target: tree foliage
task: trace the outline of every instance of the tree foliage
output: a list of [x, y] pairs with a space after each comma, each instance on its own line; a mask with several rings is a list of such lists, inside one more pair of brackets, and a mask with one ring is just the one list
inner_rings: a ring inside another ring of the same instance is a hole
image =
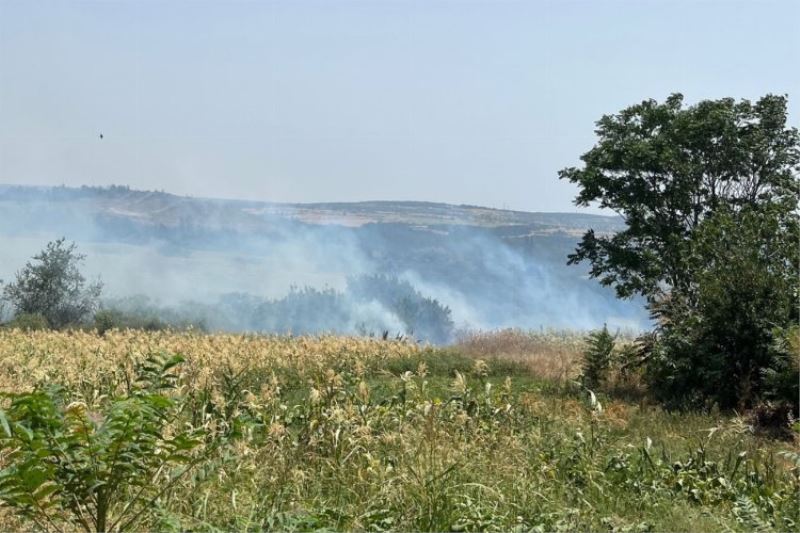
[[348, 292], [356, 301], [375, 301], [379, 303], [398, 317], [405, 327], [404, 333], [434, 342], [445, 343], [451, 339], [454, 326], [451, 309], [433, 298], [427, 297], [422, 294], [410, 283], [394, 276], [376, 275], [361, 275], [363, 276], [348, 278]]
[[[797, 129], [787, 127], [787, 98], [770, 94], [753, 103], [726, 98], [684, 107], [682, 95], [674, 94], [661, 104], [649, 99], [598, 121], [598, 144], [583, 156], [584, 168], [565, 168], [559, 175], [581, 187], [575, 203], [583, 207], [595, 202], [622, 215], [628, 228], [613, 235], [598, 235], [590, 230], [584, 236], [568, 263], [590, 262], [590, 275], [615, 288], [620, 297], [643, 295], [654, 318], [658, 320], [659, 345], [653, 347], [649, 366], [652, 387], [661, 398], [682, 403], [715, 400], [725, 407], [748, 406], [771, 393], [766, 378], [785, 366], [786, 357], [774, 349], [782, 332], [798, 321], [798, 271], [800, 136]], [[796, 398], [784, 397], [796, 405]]]
[[[798, 322], [798, 281], [800, 277], [797, 261], [796, 220], [794, 230], [784, 227], [777, 218], [747, 210], [737, 214], [724, 210], [705, 221], [698, 229], [693, 243], [694, 253], [691, 257], [695, 289], [692, 300], [680, 294], [658, 303], [658, 312], [664, 319], [662, 340], [667, 348], [668, 359], [658, 358], [651, 362], [651, 368], [657, 370], [652, 379], [656, 391], [665, 398], [681, 397], [681, 391], [692, 391], [698, 398], [712, 397], [725, 407], [745, 407], [777, 390], [765, 377], [779, 370], [787, 359], [787, 350], [782, 348], [781, 340], [790, 326]], [[797, 401], [795, 395], [782, 395], [783, 399]]]
[[786, 127], [787, 101], [786, 97], [767, 95], [754, 104], [746, 100], [738, 102], [731, 98], [705, 101], [684, 108], [682, 94], [673, 94], [664, 103], [648, 100], [602, 118], [597, 124], [598, 144], [582, 156], [584, 168], [569, 167], [561, 171], [558, 176], [580, 186], [575, 205], [587, 206], [593, 203], [616, 212], [624, 218], [628, 229], [609, 236], [587, 232], [569, 261], [574, 264], [585, 260], [591, 263], [591, 275], [605, 285], [613, 286], [621, 297], [639, 294], [652, 299], [673, 291], [685, 292], [691, 290], [695, 278], [688, 264], [694, 232], [704, 220], [723, 207], [736, 212], [746, 207], [760, 211], [791, 213], [797, 209], [798, 181], [796, 175], [800, 161], [800, 138], [796, 129]]
[[92, 314], [97, 307], [99, 297], [102, 290], [102, 283], [98, 281], [89, 283], [79, 269], [80, 263], [85, 259], [84, 255], [77, 252], [75, 243], [67, 244], [64, 237], [55, 241], [49, 242], [44, 250], [32, 258], [16, 276], [15, 280], [4, 288], [3, 296], [11, 305], [16, 315], [26, 314], [43, 316], [52, 327], [58, 328], [81, 322]]

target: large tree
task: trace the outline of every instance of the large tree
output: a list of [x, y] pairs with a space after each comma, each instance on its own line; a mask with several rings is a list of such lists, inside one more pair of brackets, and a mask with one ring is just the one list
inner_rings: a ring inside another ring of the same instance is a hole
[[[595, 204], [616, 211], [626, 221], [626, 229], [610, 236], [587, 232], [568, 262], [589, 261], [591, 275], [605, 285], [614, 287], [620, 297], [644, 296], [654, 317], [658, 319], [658, 343], [651, 347], [650, 374], [652, 390], [664, 399], [681, 403], [703, 403], [710, 399], [726, 407], [745, 407], [773, 394], [764, 376], [795, 367], [782, 341], [798, 321], [799, 252], [798, 205], [800, 158], [800, 136], [796, 128], [787, 127], [787, 98], [769, 95], [754, 103], [726, 98], [684, 106], [682, 95], [674, 94], [663, 103], [648, 100], [601, 119], [597, 124], [598, 143], [582, 157], [584, 167], [563, 169], [559, 176], [578, 185], [577, 206]], [[783, 398], [797, 407], [791, 392]]]
[[627, 229], [611, 236], [600, 236], [589, 230], [569, 259], [571, 264], [589, 260], [592, 275], [605, 285], [613, 286], [622, 298], [639, 294], [652, 301], [672, 292], [691, 293], [694, 277], [689, 264], [692, 236], [700, 223], [721, 207], [738, 211], [745, 207], [782, 216], [796, 214], [799, 188], [796, 174], [800, 160], [800, 140], [797, 129], [787, 127], [787, 98], [770, 94], [753, 103], [729, 98], [703, 101], [686, 108], [681, 94], [672, 94], [664, 103], [648, 100], [598, 120], [596, 133], [599, 138], [595, 146], [581, 157], [585, 166], [565, 168], [558, 176], [580, 186], [575, 205], [587, 206], [593, 203], [616, 212], [624, 218]]
[[89, 317], [96, 309], [102, 286], [100, 281], [89, 283], [80, 271], [79, 266], [86, 256], [77, 252], [75, 243], [69, 244], [62, 238], [50, 243], [18, 272], [15, 280], [4, 288], [3, 296], [11, 305], [16, 315], [42, 315], [50, 326], [58, 328], [78, 323]]

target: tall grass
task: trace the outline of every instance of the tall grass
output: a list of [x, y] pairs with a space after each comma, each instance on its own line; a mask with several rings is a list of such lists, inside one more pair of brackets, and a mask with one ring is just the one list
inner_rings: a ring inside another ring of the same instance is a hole
[[[154, 332], [61, 333], [2, 331], [0, 335], [0, 387], [5, 393], [25, 394], [55, 382], [63, 386], [65, 405], [81, 401], [89, 412], [101, 412], [109, 398], [124, 398], [142, 362], [160, 353], [181, 354], [185, 361], [172, 369], [175, 387], [161, 392], [181, 414], [164, 432], [202, 431], [208, 455], [183, 476], [175, 479], [168, 464], [159, 475], [177, 480], [137, 518], [137, 530], [278, 530], [573, 531], [682, 531], [751, 530], [754, 523], [765, 529], [794, 530], [800, 522], [800, 469], [797, 444], [768, 441], [756, 436], [742, 419], [699, 413], [671, 413], [598, 395], [593, 403], [586, 391], [569, 383], [582, 346], [576, 338], [509, 333], [499, 340], [481, 336], [444, 351], [401, 342], [345, 338], [289, 338]], [[18, 509], [0, 506], [0, 530], [22, 530], [34, 527]], [[0, 468], [14, 467], [13, 449], [0, 451]], [[118, 502], [135, 496], [123, 487]], [[52, 514], [56, 525], [67, 526], [61, 514]], [[545, 353], [564, 359], [547, 365]], [[108, 523], [116, 523], [113, 508]]]
[[585, 346], [584, 335], [570, 331], [533, 331], [510, 328], [501, 330], [462, 332], [454, 346], [461, 352], [470, 356], [495, 360], [512, 361], [519, 364], [538, 377], [562, 383], [574, 379], [580, 374], [582, 362], [582, 352]]

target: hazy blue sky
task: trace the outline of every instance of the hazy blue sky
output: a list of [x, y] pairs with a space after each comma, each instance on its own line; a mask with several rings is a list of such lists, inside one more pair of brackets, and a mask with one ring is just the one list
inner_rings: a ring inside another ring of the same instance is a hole
[[0, 183], [49, 184], [123, 184], [184, 194], [284, 201], [335, 201], [381, 199], [431, 200], [545, 211], [572, 210], [573, 187], [556, 179], [558, 169], [573, 164], [593, 142], [593, 122], [602, 115], [649, 97], [661, 100], [671, 92], [682, 91], [689, 101], [727, 96], [754, 98], [768, 92], [790, 94], [793, 123], [800, 108], [800, 2], [602, 1], [568, 2], [385, 1], [381, 2], [309, 1], [69, 1], [49, 2], [0, 0]]

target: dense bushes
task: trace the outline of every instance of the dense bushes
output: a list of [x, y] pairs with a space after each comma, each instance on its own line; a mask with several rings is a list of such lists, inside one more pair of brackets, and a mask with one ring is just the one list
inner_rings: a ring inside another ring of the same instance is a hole
[[329, 288], [293, 287], [281, 298], [267, 299], [247, 294], [236, 293], [224, 295], [214, 303], [185, 302], [167, 307], [158, 305], [146, 297], [138, 296], [103, 301], [103, 308], [95, 316], [94, 326], [101, 332], [115, 328], [128, 328], [149, 330], [194, 328], [227, 331], [247, 331], [301, 335], [333, 332], [342, 334], [408, 336], [435, 343], [444, 343], [451, 340], [454, 327], [450, 310], [434, 299], [424, 296], [408, 282], [394, 277], [376, 275], [350, 278], [344, 292]]
[[115, 308], [109, 309], [101, 309], [95, 314], [93, 327], [101, 334], [113, 329], [141, 329], [147, 331], [155, 331], [167, 329], [172, 326], [164, 321], [154, 314], [141, 314], [123, 311]]
[[269, 299], [247, 294], [227, 294], [210, 303], [187, 301], [165, 307], [142, 295], [100, 300], [102, 285], [98, 282], [89, 284], [78, 268], [85, 257], [77, 252], [74, 244], [66, 245], [64, 238], [51, 243], [19, 272], [15, 281], [4, 288], [0, 300], [0, 324], [5, 319], [7, 326], [30, 330], [52, 328], [94, 328], [102, 334], [111, 329], [137, 329], [152, 330], [193, 328], [205, 330], [308, 334], [332, 332], [344, 334], [407, 336], [436, 343], [451, 341], [454, 325], [449, 308], [417, 291], [409, 282], [391, 276], [375, 275], [350, 278], [344, 292], [330, 288], [292, 287], [284, 297]]
[[772, 355], [771, 366], [763, 370], [761, 377], [764, 391], [764, 397], [769, 401], [788, 401], [796, 406], [796, 402], [800, 397], [800, 326], [795, 325], [785, 329], [777, 328], [773, 330], [774, 342], [770, 348]]
[[280, 299], [266, 301], [255, 308], [255, 324], [257, 330], [284, 333], [304, 334], [331, 331], [345, 333], [376, 334], [402, 334], [437, 343], [450, 341], [454, 325], [450, 315], [450, 309], [431, 298], [425, 297], [408, 282], [394, 277], [378, 275], [349, 278], [346, 291], [340, 292], [332, 289], [292, 288], [287, 296]]
[[748, 408], [766, 399], [788, 403], [796, 408], [797, 387], [787, 387], [781, 378], [792, 368], [791, 346], [787, 339], [799, 317], [797, 303], [800, 274], [797, 263], [796, 222], [792, 216], [784, 220], [769, 213], [743, 210], [738, 213], [723, 211], [703, 222], [699, 228], [693, 244], [692, 267], [696, 273], [692, 291], [657, 302], [655, 308], [662, 319], [659, 344], [650, 365], [650, 386], [658, 397], [671, 403], [696, 405], [712, 401], [724, 408]]
[[454, 324], [451, 318], [451, 310], [433, 298], [425, 297], [408, 282], [392, 276], [371, 275], [348, 279], [348, 292], [356, 301], [365, 302], [373, 301], [377, 302], [396, 315], [404, 326], [404, 333], [440, 343], [449, 341], [452, 335]]
[[32, 331], [45, 330], [51, 328], [47, 320], [42, 314], [36, 313], [22, 313], [15, 316], [6, 325], [6, 327], [20, 329], [26, 331]]
[[309, 287], [300, 288], [292, 287], [287, 295], [283, 298], [265, 301], [256, 308], [255, 315], [256, 330], [283, 333], [290, 333], [300, 335], [328, 331], [340, 331], [349, 329], [351, 325], [351, 315], [348, 311], [348, 305], [343, 294], [329, 288], [321, 290]]

